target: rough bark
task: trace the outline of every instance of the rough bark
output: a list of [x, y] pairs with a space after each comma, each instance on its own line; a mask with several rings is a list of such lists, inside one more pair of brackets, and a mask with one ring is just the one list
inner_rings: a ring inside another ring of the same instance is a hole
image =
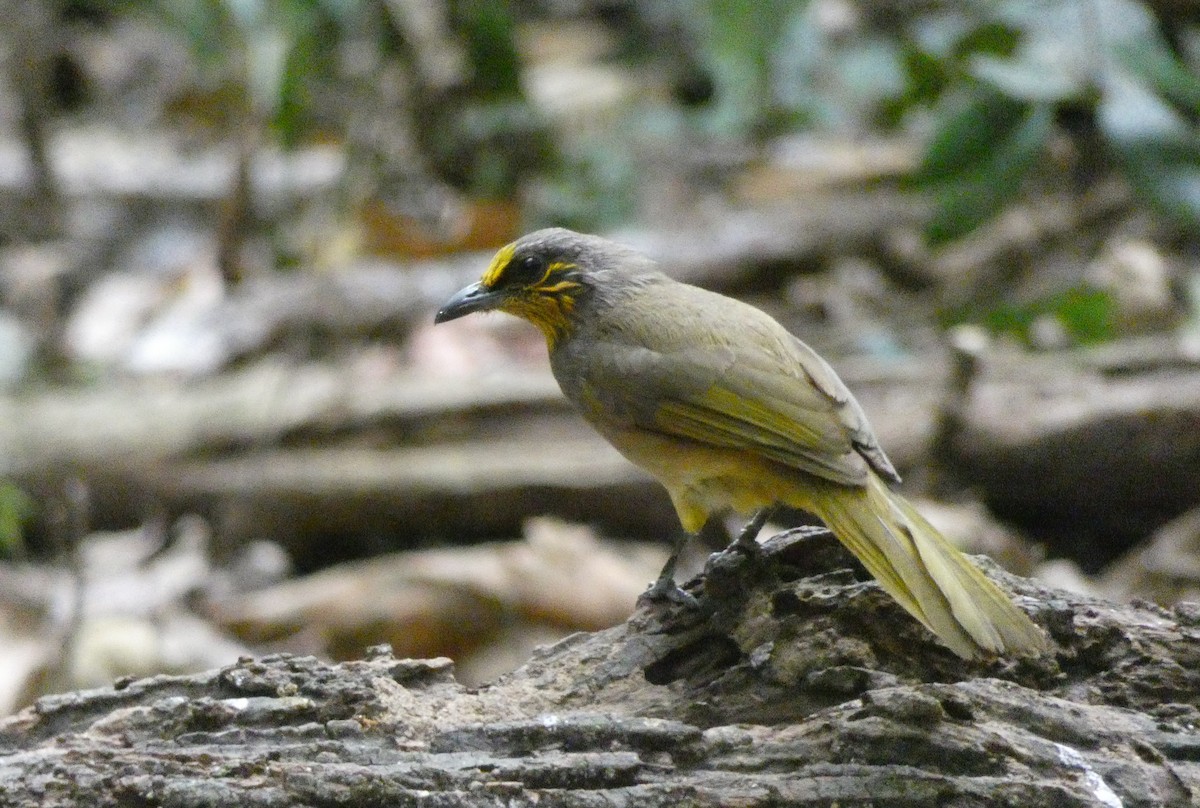
[[246, 659], [211, 673], [120, 682], [113, 688], [48, 697], [0, 725], [0, 804], [57, 806], [512, 805], [601, 806], [716, 805], [763, 806], [1187, 806], [1200, 794], [1200, 612], [1193, 603], [1168, 612], [1148, 605], [1122, 606], [1076, 597], [993, 571], [1051, 636], [1054, 652], [1040, 659], [963, 663], [899, 610], [873, 583], [861, 581], [828, 535], [803, 540], [783, 535], [768, 542], [760, 561], [733, 554], [715, 557], [694, 587], [701, 609], [647, 607], [613, 630], [569, 637], [494, 684], [471, 690], [456, 683], [449, 660], [399, 660], [380, 650], [359, 661], [333, 665], [294, 656]]

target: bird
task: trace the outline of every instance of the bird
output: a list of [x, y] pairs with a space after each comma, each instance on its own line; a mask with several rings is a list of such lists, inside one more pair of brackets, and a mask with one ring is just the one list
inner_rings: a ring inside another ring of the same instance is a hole
[[612, 240], [550, 227], [526, 234], [499, 250], [478, 281], [456, 292], [434, 315], [439, 324], [476, 312], [501, 311], [533, 323], [545, 337], [552, 371], [562, 391], [587, 422], [630, 461], [664, 485], [685, 532], [647, 595], [657, 599], [695, 602], [674, 583], [675, 565], [687, 536], [697, 534], [711, 517], [731, 511], [751, 517], [731, 546], [753, 553], [758, 533], [777, 506], [789, 506], [814, 514], [865, 567], [887, 594], [964, 659], [1037, 655], [1045, 650], [1045, 636], [1020, 608], [894, 489], [899, 476], [880, 445], [861, 406], [827, 362], [772, 317], [748, 303], [669, 278], [647, 255]]

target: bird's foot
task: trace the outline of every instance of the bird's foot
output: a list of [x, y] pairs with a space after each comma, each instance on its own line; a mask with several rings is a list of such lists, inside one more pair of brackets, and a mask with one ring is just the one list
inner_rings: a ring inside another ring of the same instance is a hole
[[699, 602], [695, 597], [678, 586], [672, 577], [659, 577], [648, 589], [639, 596], [638, 601], [639, 606], [665, 602], [673, 603], [692, 608], [699, 608]]
[[736, 538], [725, 551], [740, 552], [752, 559], [761, 556], [761, 549], [757, 539], [759, 533], [775, 510], [772, 506], [760, 510], [746, 523]]
[[640, 595], [637, 602], [639, 606], [665, 602], [680, 604], [692, 608], [699, 608], [699, 602], [694, 596], [680, 588], [675, 581], [675, 571], [679, 557], [690, 538], [688, 534], [680, 533], [674, 540], [671, 552], [654, 583]]
[[822, 525], [807, 525], [791, 528], [783, 531], [770, 538], [775, 539], [781, 539], [785, 538], [801, 542], [821, 536], [831, 535], [831, 531], [826, 527]]
[[747, 554], [756, 555], [760, 550], [757, 539], [758, 535], [776, 509], [769, 506], [758, 511], [744, 526], [731, 546]]
[[747, 558], [752, 559], [760, 557], [762, 553], [761, 547], [756, 538], [752, 538], [745, 540], [740, 536], [729, 544], [727, 548], [722, 552], [731, 553], [738, 553], [746, 556]]

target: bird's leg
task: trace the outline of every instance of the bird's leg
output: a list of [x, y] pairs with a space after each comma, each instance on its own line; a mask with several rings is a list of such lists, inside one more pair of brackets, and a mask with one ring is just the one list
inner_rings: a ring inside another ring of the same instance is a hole
[[776, 512], [776, 506], [768, 506], [759, 510], [745, 525], [729, 548], [740, 551], [752, 556], [759, 552], [759, 546], [757, 542], [757, 536], [770, 517]]
[[654, 583], [639, 597], [639, 601], [667, 601], [694, 607], [700, 605], [695, 597], [678, 586], [674, 579], [678, 559], [691, 536], [684, 532], [680, 532], [674, 540], [671, 553]]

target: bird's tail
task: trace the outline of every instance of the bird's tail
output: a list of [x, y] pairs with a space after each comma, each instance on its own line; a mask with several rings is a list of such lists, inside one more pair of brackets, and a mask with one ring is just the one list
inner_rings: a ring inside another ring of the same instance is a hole
[[990, 655], [1033, 655], [1046, 649], [1045, 637], [1022, 610], [906, 501], [872, 473], [866, 489], [842, 489], [828, 491], [806, 503], [879, 582], [884, 590], [963, 658], [974, 658]]

